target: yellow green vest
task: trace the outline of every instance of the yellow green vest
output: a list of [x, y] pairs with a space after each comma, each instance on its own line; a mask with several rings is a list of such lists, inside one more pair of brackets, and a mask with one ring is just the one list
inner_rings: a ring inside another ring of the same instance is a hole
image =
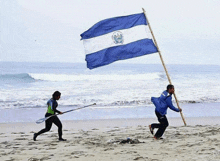
[[53, 111], [51, 106], [49, 104], [48, 108], [47, 113], [54, 114], [56, 113]]

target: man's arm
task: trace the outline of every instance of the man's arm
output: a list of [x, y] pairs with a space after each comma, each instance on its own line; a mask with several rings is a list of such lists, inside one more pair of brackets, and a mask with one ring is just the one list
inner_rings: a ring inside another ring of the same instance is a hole
[[166, 100], [166, 102], [169, 108], [173, 110], [173, 111], [180, 112], [180, 110], [174, 106], [173, 107], [172, 101], [172, 97], [170, 95]]

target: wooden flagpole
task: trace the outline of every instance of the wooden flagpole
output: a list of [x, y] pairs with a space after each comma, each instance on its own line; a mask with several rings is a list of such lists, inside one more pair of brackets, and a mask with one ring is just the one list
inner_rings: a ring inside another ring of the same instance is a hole
[[[166, 73], [166, 75], [170, 84], [172, 84], [171, 80], [166, 67], [162, 57], [161, 53], [159, 49], [159, 47], [157, 43], [152, 30], [149, 22], [147, 18], [146, 12], [145, 12], [144, 8], [142, 8], [145, 15], [146, 21], [147, 21], [147, 25], [148, 25], [153, 38], [155, 44], [158, 50], [159, 55], [163, 66]], [[186, 126], [186, 122], [182, 112], [181, 110], [180, 114], [184, 123], [185, 127]], [[174, 95], [176, 102], [178, 108], [180, 109], [179, 103], [177, 99], [175, 92]]]

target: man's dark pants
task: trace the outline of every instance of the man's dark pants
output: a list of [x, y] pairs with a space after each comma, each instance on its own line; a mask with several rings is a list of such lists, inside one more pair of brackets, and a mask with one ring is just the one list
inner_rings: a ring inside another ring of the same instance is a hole
[[159, 122], [161, 123], [157, 124], [159, 123], [155, 123], [151, 124], [151, 126], [153, 129], [158, 128], [158, 129], [155, 135], [156, 138], [160, 138], [163, 134], [166, 129], [169, 125], [168, 121], [165, 115], [161, 115], [159, 112], [155, 111], [157, 117]]

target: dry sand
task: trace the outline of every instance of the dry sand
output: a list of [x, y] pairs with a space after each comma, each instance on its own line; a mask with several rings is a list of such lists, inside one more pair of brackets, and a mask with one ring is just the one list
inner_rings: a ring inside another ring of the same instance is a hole
[[[220, 132], [219, 117], [214, 117], [212, 118], [187, 118], [186, 120], [189, 126], [182, 126], [182, 122], [180, 118], [168, 118], [170, 124], [165, 133], [162, 140], [154, 140], [148, 128], [148, 125], [153, 122], [157, 122], [157, 119], [127, 119], [105, 120], [71, 121], [62, 121], [63, 125], [63, 137], [68, 140], [65, 142], [59, 142], [57, 139], [57, 128], [54, 124], [51, 131], [37, 137], [37, 141], [32, 140], [34, 132], [37, 132], [43, 128], [45, 124], [25, 123], [14, 123], [0, 124], [0, 160], [3, 161], [10, 160], [21, 161], [41, 161], [45, 160], [62, 161], [74, 160], [81, 161], [125, 161], [129, 160], [164, 161], [199, 161], [220, 161]], [[116, 141], [129, 138], [133, 139], [137, 139], [142, 143], [134, 144], [128, 144], [130, 143], [120, 144]]]

